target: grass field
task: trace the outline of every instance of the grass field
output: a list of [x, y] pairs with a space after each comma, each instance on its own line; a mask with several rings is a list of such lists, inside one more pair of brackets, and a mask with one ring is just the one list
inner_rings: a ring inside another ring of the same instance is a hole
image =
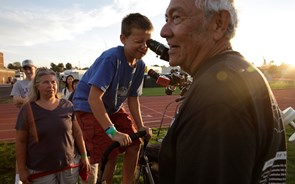
[[[0, 184], [10, 184], [14, 183], [15, 171], [15, 143], [11, 142], [9, 143], [0, 143]], [[287, 184], [295, 184], [295, 144], [292, 144], [288, 142], [287, 147], [288, 151], [288, 158], [287, 171], [288, 169], [287, 178]], [[164, 95], [165, 95], [165, 92], [164, 88], [145, 88], [143, 92], [143, 96]], [[114, 184], [117, 184], [121, 183], [122, 158], [122, 156], [120, 156], [118, 160], [118, 163], [114, 178]], [[286, 133], [287, 137], [290, 137], [294, 131], [290, 127], [286, 127]], [[286, 84], [274, 84], [274, 88], [277, 89], [281, 89], [286, 88]], [[0, 99], [0, 103], [12, 103], [11, 99]], [[172, 94], [179, 94], [180, 92], [181, 91], [177, 90]], [[158, 134], [157, 133], [157, 129], [153, 129], [154, 135]], [[156, 143], [155, 138], [151, 139], [151, 143]], [[165, 136], [165, 131], [162, 131], [161, 137]]]

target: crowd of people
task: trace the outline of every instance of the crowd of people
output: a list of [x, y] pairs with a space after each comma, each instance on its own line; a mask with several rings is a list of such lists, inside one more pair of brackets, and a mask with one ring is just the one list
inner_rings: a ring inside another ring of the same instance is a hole
[[[202, 183], [250, 184], [259, 183], [286, 183], [286, 151], [285, 132], [279, 107], [266, 80], [259, 70], [244, 58], [242, 54], [232, 48], [230, 41], [234, 37], [238, 23], [237, 11], [232, 0], [171, 0], [165, 12], [166, 22], [163, 26], [160, 33], [169, 46], [169, 65], [178, 66], [194, 78], [190, 88], [184, 95], [180, 109], [163, 140], [159, 154], [159, 184]], [[84, 169], [89, 176], [87, 181], [82, 179], [81, 183], [97, 183], [98, 167], [105, 149], [115, 140], [122, 146], [110, 154], [102, 179], [111, 184], [118, 154], [124, 153], [122, 183], [129, 184], [133, 182], [135, 169], [141, 144], [140, 140], [132, 142], [128, 135], [140, 130], [146, 131], [149, 139], [152, 135], [151, 129], [145, 125], [142, 119], [139, 97], [142, 93], [145, 64], [142, 59], [148, 50], [146, 42], [152, 37], [153, 25], [147, 17], [139, 13], [132, 13], [122, 18], [120, 40], [122, 45], [105, 50], [93, 63], [80, 80], [70, 75], [66, 77], [64, 89], [58, 90], [58, 79], [52, 70], [44, 68], [37, 69], [32, 60], [22, 61], [22, 68], [27, 78], [14, 84], [11, 94], [16, 106], [20, 108], [16, 123], [16, 156], [17, 168], [16, 182], [18, 178], [24, 183], [77, 183], [79, 176], [79, 170]], [[127, 102], [129, 112], [124, 109], [123, 102]]]

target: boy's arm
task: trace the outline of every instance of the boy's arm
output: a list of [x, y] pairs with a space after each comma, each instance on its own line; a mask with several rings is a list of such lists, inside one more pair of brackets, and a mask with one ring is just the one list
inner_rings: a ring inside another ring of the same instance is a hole
[[112, 124], [112, 123], [106, 111], [102, 98], [104, 94], [104, 92], [100, 89], [94, 86], [91, 86], [90, 91], [88, 98], [88, 101], [90, 105], [92, 112], [96, 119], [97, 120], [104, 130], [111, 126]]
[[139, 97], [128, 97], [127, 101], [130, 113], [131, 113], [133, 119], [137, 126], [138, 130], [139, 130], [144, 126], [141, 114], [139, 99]]
[[[113, 125], [113, 124], [108, 115], [104, 106], [104, 104], [102, 98], [104, 94], [104, 92], [100, 89], [99, 88], [92, 85], [90, 89], [90, 92], [88, 97], [88, 101], [89, 103], [93, 114], [96, 119], [102, 127], [105, 130]], [[132, 142], [128, 134], [126, 134], [116, 131], [116, 134], [112, 137], [110, 138], [114, 141], [115, 141], [119, 142], [121, 146], [129, 145]]]
[[25, 103], [28, 101], [28, 97], [22, 97], [20, 92], [21, 88], [20, 81], [19, 81], [14, 84], [10, 95], [13, 99], [14, 104], [19, 108], [20, 107]]
[[137, 126], [138, 130], [143, 130], [147, 131], [147, 133], [151, 138], [152, 134], [151, 129], [147, 127], [145, 127], [142, 119], [139, 98], [138, 96], [134, 97], [133, 96], [129, 96], [127, 100], [128, 105], [130, 113], [131, 113], [133, 119]]
[[19, 108], [20, 107], [25, 103], [28, 101], [28, 97], [24, 97], [24, 98], [20, 96], [13, 96], [13, 100], [15, 105]]

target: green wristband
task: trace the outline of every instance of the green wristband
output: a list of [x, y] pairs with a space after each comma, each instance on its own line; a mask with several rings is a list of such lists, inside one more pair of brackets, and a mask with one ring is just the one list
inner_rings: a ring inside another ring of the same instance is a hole
[[106, 129], [105, 132], [110, 138], [114, 137], [117, 133], [117, 131], [115, 127], [113, 126], [115, 125], [112, 125]]
[[80, 157], [82, 158], [86, 158], [87, 157], [87, 153], [83, 154], [81, 154]]

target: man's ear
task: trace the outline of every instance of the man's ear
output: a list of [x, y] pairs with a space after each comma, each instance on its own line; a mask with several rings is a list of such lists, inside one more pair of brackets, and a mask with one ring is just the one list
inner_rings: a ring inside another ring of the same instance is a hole
[[125, 35], [121, 34], [120, 35], [120, 39], [122, 44], [125, 45], [126, 39]]
[[214, 34], [214, 40], [219, 40], [224, 37], [225, 34], [230, 24], [230, 20], [231, 18], [229, 12], [224, 10], [222, 10], [218, 12], [212, 17], [213, 28]]

